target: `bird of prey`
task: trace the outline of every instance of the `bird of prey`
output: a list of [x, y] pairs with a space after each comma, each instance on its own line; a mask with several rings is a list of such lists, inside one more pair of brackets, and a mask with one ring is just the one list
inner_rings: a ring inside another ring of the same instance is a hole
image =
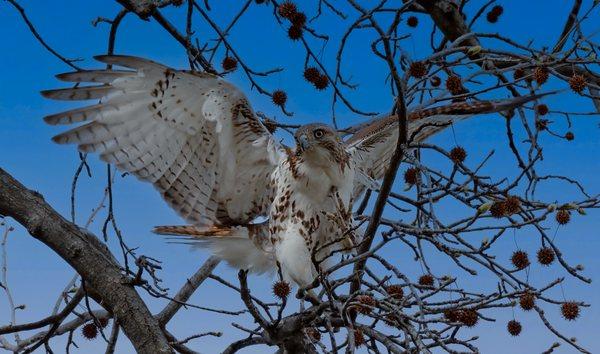
[[[234, 267], [260, 272], [278, 269], [286, 279], [302, 286], [312, 283], [316, 275], [315, 263], [327, 264], [326, 257], [353, 247], [357, 242], [352, 221], [353, 203], [366, 188], [376, 188], [375, 181], [382, 178], [395, 149], [398, 133], [398, 117], [392, 116], [377, 119], [365, 125], [345, 140], [330, 126], [320, 123], [302, 125], [295, 133], [295, 148], [287, 147], [276, 139], [254, 112], [245, 96], [240, 90], [217, 75], [177, 70], [146, 59], [128, 56], [96, 56], [97, 61], [123, 69], [79, 71], [57, 75], [60, 80], [77, 83], [73, 88], [42, 91], [45, 97], [61, 100], [100, 100], [95, 104], [44, 117], [46, 122], [53, 125], [82, 124], [53, 138], [54, 142], [77, 144], [80, 152], [97, 152], [101, 159], [155, 186], [165, 200], [190, 225], [155, 227], [155, 233], [177, 235], [210, 246], [213, 253]], [[439, 131], [451, 122], [476, 114], [501, 111], [516, 107], [533, 98], [526, 97], [510, 100], [452, 104], [413, 112], [408, 115], [408, 135], [415, 143]], [[79, 85], [92, 82], [98, 85]]]

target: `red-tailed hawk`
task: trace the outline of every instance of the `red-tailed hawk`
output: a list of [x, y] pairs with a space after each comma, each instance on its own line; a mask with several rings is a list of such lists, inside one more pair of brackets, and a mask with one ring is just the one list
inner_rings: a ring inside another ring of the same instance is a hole
[[[215, 254], [235, 267], [264, 272], [279, 266], [285, 278], [303, 286], [312, 282], [315, 276], [314, 262], [356, 242], [352, 228], [352, 203], [365, 188], [373, 188], [373, 181], [382, 178], [395, 147], [398, 135], [397, 117], [392, 116], [376, 120], [366, 125], [344, 142], [331, 126], [317, 123], [302, 126], [295, 133], [296, 147], [292, 149], [280, 144], [256, 116], [243, 93], [234, 86], [216, 75], [175, 70], [148, 60], [127, 56], [97, 56], [100, 62], [125, 68], [75, 72], [57, 75], [60, 80], [78, 83], [99, 83], [95, 85], [44, 91], [43, 96], [61, 100], [101, 100], [96, 104], [45, 117], [47, 123], [57, 125], [83, 124], [55, 137], [54, 142], [77, 144], [81, 152], [97, 152], [103, 160], [154, 185], [169, 205], [191, 225], [187, 226], [161, 226], [154, 228], [157, 233], [183, 236], [210, 246]], [[414, 112], [409, 115], [409, 135], [413, 141], [421, 141], [456, 120], [472, 114], [499, 111], [521, 104], [530, 98], [495, 102], [461, 103]]]

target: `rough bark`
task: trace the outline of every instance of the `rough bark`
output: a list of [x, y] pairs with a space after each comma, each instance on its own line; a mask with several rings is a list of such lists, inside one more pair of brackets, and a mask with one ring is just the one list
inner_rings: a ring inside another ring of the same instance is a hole
[[[459, 9], [457, 4], [451, 1], [445, 0], [432, 1], [428, 0], [418, 0], [417, 3], [423, 7], [448, 40], [453, 41], [466, 33], [470, 32]], [[472, 37], [459, 44], [463, 46], [471, 46], [478, 45], [478, 40]]]

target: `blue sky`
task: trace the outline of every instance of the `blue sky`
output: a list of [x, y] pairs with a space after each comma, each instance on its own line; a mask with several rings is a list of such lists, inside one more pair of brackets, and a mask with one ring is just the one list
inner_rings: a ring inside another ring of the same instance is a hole
[[[12, 7], [7, 2], [0, 2], [0, 25], [4, 34], [0, 68], [0, 165], [27, 186], [38, 191], [64, 216], [69, 216], [71, 179], [79, 161], [75, 148], [55, 145], [49, 139], [61, 129], [45, 125], [41, 117], [74, 106], [69, 103], [48, 101], [39, 96], [39, 90], [61, 86], [53, 75], [70, 70], [40, 46]], [[269, 89], [283, 88], [289, 93], [288, 109], [296, 114], [287, 118], [270, 103], [269, 99], [252, 91], [247, 80], [240, 71], [227, 76], [248, 94], [256, 110], [293, 124], [315, 121], [331, 121], [331, 91], [317, 92], [300, 78], [305, 52], [286, 38], [285, 30], [271, 20], [271, 8], [253, 5], [231, 34], [231, 41], [250, 66], [259, 71], [285, 65], [286, 71], [258, 81]], [[152, 188], [130, 177], [118, 178], [114, 186], [116, 218], [129, 245], [139, 247], [139, 252], [164, 261], [161, 276], [173, 291], [206, 259], [206, 253], [168, 244], [148, 231], [155, 225], [182, 223]], [[120, 8], [112, 1], [31, 1], [21, 1], [32, 21], [48, 43], [66, 57], [84, 59], [78, 64], [88, 69], [97, 66], [90, 57], [105, 52], [108, 26], [102, 23], [95, 27], [90, 24], [98, 16], [112, 18]], [[49, 249], [18, 228], [8, 237], [9, 284], [17, 303], [27, 304], [26, 309], [18, 313], [18, 322], [32, 321], [48, 314], [56, 298], [74, 272]], [[574, 118], [572, 130], [577, 138], [572, 142], [547, 137], [543, 139], [545, 158], [540, 167], [542, 171], [563, 174], [581, 181], [593, 195], [600, 192], [598, 155], [600, 151], [598, 116]], [[538, 47], [553, 44], [560, 31], [571, 2], [559, 0], [504, 3], [505, 12], [497, 26], [481, 22], [476, 31], [501, 32], [524, 43], [531, 38]], [[498, 177], [514, 174], [516, 162], [507, 149], [503, 123], [499, 116], [490, 115], [458, 124], [455, 128], [455, 137], [448, 131], [433, 140], [447, 149], [459, 143], [469, 151], [468, 163], [476, 164], [492, 149], [496, 152], [485, 173]], [[391, 107], [389, 89], [385, 81], [385, 66], [370, 53], [369, 42], [373, 35], [364, 31], [351, 38], [342, 69], [361, 87], [347, 96], [362, 109], [384, 113]], [[143, 56], [176, 67], [186, 68], [187, 62], [183, 49], [153, 22], [143, 22], [129, 15], [120, 27], [115, 52]], [[483, 353], [513, 352], [518, 353], [542, 352], [555, 341], [535, 316], [515, 309], [515, 315], [524, 325], [523, 336], [513, 340], [503, 328], [512, 314], [498, 313], [498, 323], [480, 324], [473, 333], [480, 335], [478, 343]], [[599, 212], [592, 211], [557, 232], [557, 242], [568, 261], [586, 266], [585, 274], [595, 279], [600, 275]], [[600, 340], [593, 329], [599, 327], [600, 288], [595, 281], [590, 285], [568, 278], [562, 287], [566, 298], [584, 299], [593, 305], [584, 310], [579, 321], [568, 323], [561, 319], [557, 308], [547, 307], [547, 316], [568, 336], [575, 336], [582, 345], [593, 352], [600, 350]], [[171, 323], [170, 329], [181, 337], [208, 330], [226, 331], [225, 339], [200, 339], [191, 346], [206, 353], [218, 352], [231, 340], [242, 338], [244, 334], [228, 325], [237, 319], [196, 310], [182, 311]], [[91, 156], [92, 177], [82, 176], [77, 191], [77, 221], [82, 224], [101, 199], [106, 178], [104, 165]], [[241, 303], [235, 294], [208, 280], [192, 298], [193, 303], [232, 310], [242, 309]], [[332, 71], [339, 40], [344, 28], [330, 14], [313, 27], [332, 36], [328, 43], [312, 41], [312, 46]], [[427, 53], [430, 22], [419, 14], [421, 30], [401, 29], [413, 36], [404, 42], [402, 49], [410, 59], [417, 59]], [[511, 238], [507, 237], [496, 252], [507, 259], [515, 244], [533, 251], [538, 247], [537, 239], [520, 230]], [[385, 255], [410, 275], [420, 275], [420, 267], [400, 244], [393, 249], [385, 249]], [[216, 22], [225, 27], [241, 5], [238, 1], [224, 0], [212, 4]], [[546, 100], [551, 107], [585, 112], [592, 109], [590, 102], [568, 96]], [[560, 185], [540, 191], [543, 197], [561, 202], [573, 200], [574, 190]], [[539, 282], [567, 274], [556, 265], [546, 269], [533, 265], [530, 277]], [[270, 278], [252, 277], [252, 291], [270, 300]], [[363, 118], [338, 105], [336, 112], [341, 126], [356, 123]], [[493, 289], [496, 283], [490, 275], [474, 279], [462, 274], [464, 285], [481, 284]], [[76, 336], [82, 352], [102, 352], [101, 341], [88, 342]], [[175, 23], [182, 24], [186, 14], [183, 8], [164, 12]], [[0, 298], [0, 325], [7, 323], [9, 307], [3, 294]], [[199, 17], [194, 27], [201, 40], [206, 40], [207, 27]], [[216, 273], [235, 282], [235, 272], [220, 264]], [[441, 274], [447, 263], [432, 253], [429, 260]], [[104, 215], [102, 211], [97, 222], [90, 227], [98, 234]], [[152, 300], [149, 306], [157, 312], [166, 303]], [[119, 353], [133, 352], [131, 347], [122, 340]], [[589, 33], [598, 30], [599, 20], [584, 28]], [[558, 128], [566, 125], [561, 117], [553, 117]], [[558, 353], [572, 353], [572, 349], [563, 344]], [[563, 297], [558, 287], [551, 294], [558, 299]], [[358, 16], [354, 11], [348, 11], [350, 22]], [[315, 10], [313, 5], [303, 8], [311, 15]], [[583, 1], [585, 10], [591, 1]], [[218, 53], [217, 64], [224, 54]]]

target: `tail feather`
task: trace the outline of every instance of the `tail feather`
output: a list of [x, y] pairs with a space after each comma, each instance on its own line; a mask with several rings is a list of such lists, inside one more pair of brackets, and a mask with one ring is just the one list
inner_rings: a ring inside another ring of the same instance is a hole
[[234, 229], [230, 227], [226, 226], [219, 226], [201, 227], [193, 225], [166, 225], [164, 226], [156, 226], [153, 230], [154, 233], [162, 235], [180, 236], [201, 237], [222, 237], [231, 236]]
[[266, 221], [265, 223], [236, 226], [217, 225], [211, 226], [179, 225], [157, 226], [153, 229], [154, 233], [167, 236], [171, 243], [177, 243], [190, 245], [195, 248], [209, 248], [213, 254], [224, 260], [234, 268], [245, 269], [258, 273], [272, 272], [275, 268], [275, 258], [268, 237], [268, 227]]

